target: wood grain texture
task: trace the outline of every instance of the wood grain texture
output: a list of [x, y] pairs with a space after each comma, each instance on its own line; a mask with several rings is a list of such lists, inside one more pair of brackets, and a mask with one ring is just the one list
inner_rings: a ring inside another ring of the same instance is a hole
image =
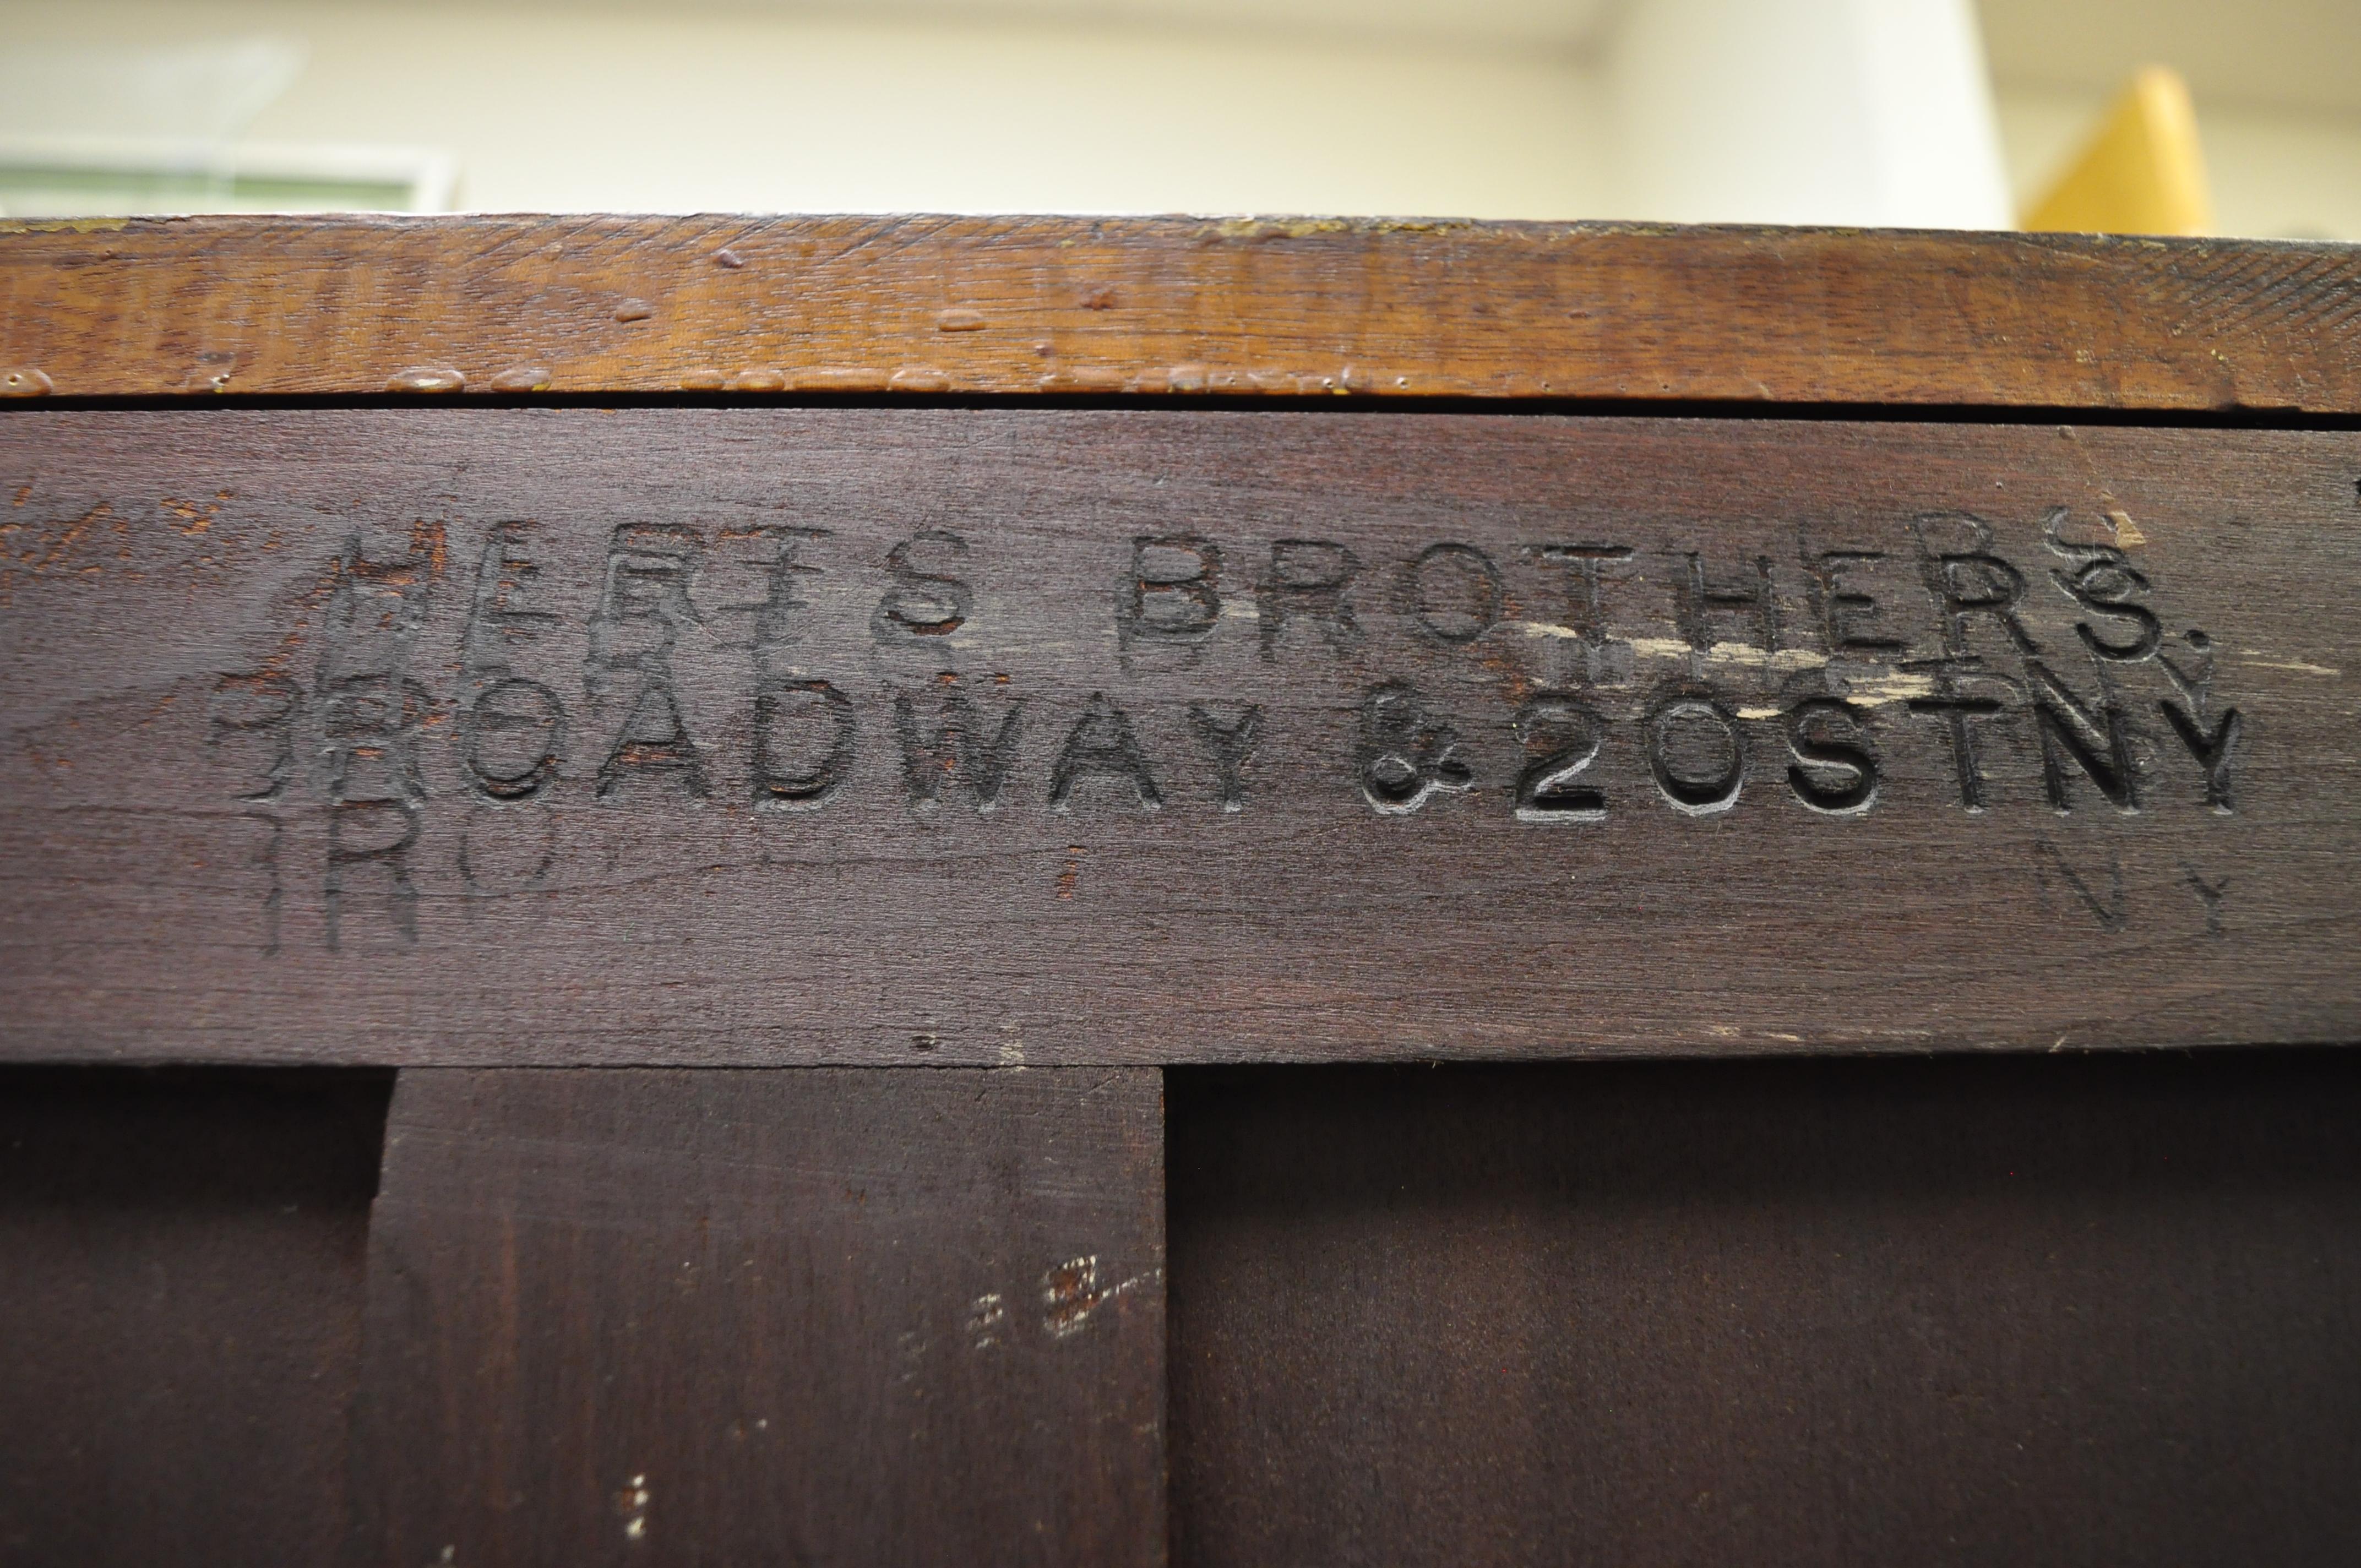
[[1160, 1075], [1129, 1071], [407, 1072], [399, 1080], [369, 1241], [368, 1343], [355, 1448], [357, 1561], [389, 1564], [944, 1563], [1151, 1563], [1164, 1561], [1162, 1188]]
[[2360, 1060], [2344, 1052], [1885, 1061], [1177, 1071], [1170, 1075], [1174, 1559], [1180, 1563], [1499, 1563], [2348, 1564], [2361, 1538], [2361, 1321]]
[[1888, 403], [2103, 409], [2361, 411], [2361, 250], [2344, 245], [1925, 233], [1323, 220], [569, 217], [404, 219], [229, 218], [10, 224], [0, 229], [0, 391], [85, 396], [727, 391], [1328, 394]]
[[2356, 1033], [2361, 774], [2352, 720], [2361, 613], [2349, 591], [2361, 438], [2353, 434], [1423, 415], [675, 410], [21, 414], [0, 430], [10, 562], [0, 576], [0, 1052], [11, 1057], [324, 1059], [396, 1064], [991, 1064], [2331, 1041]]
[[179, 1072], [13, 1068], [0, 1072], [0, 1563], [96, 1568], [333, 1563], [346, 1524], [346, 1433], [361, 1365], [365, 1237], [390, 1074], [266, 1070]]

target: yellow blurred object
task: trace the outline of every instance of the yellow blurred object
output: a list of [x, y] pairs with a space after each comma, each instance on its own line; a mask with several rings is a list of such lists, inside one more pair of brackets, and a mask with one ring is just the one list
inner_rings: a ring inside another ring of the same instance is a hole
[[2146, 67], [2136, 74], [2077, 161], [2024, 218], [2026, 230], [2159, 235], [2202, 235], [2213, 231], [2213, 214], [2191, 96], [2180, 73], [2164, 67]]

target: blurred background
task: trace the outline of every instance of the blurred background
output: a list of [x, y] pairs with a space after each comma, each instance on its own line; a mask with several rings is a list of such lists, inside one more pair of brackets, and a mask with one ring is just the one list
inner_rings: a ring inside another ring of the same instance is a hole
[[2361, 0], [0, 0], [0, 211], [11, 215], [355, 209], [401, 211], [1290, 213], [2055, 228], [2361, 240]]

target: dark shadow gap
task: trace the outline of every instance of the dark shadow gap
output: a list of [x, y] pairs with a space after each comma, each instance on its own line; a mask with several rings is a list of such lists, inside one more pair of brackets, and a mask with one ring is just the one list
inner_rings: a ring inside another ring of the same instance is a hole
[[831, 409], [858, 408], [1066, 411], [1196, 411], [1359, 414], [1473, 414], [1627, 419], [1769, 420], [2311, 431], [2361, 431], [2361, 416], [2285, 410], [2118, 410], [2079, 407], [1620, 399], [1180, 394], [1106, 395], [893, 393], [554, 392], [513, 395], [468, 393], [436, 397], [395, 394], [59, 396], [0, 402], [0, 415], [53, 411], [117, 411], [466, 409]]

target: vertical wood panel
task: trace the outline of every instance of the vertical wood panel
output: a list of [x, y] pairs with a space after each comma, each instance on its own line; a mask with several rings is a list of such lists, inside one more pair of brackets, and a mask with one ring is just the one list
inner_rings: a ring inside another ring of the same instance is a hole
[[2350, 1564], [2361, 1540], [2361, 1058], [2322, 1054], [1423, 1069], [1297, 1069], [1172, 1075], [1174, 1557], [1184, 1563], [1631, 1563]]
[[400, 1079], [370, 1242], [368, 1354], [357, 1453], [363, 1559], [390, 1564], [1055, 1563], [1159, 1563], [1164, 1543], [1161, 1105], [1159, 1073], [1136, 1070], [412, 1071]]
[[345, 1439], [360, 1365], [365, 1227], [390, 1075], [369, 1071], [38, 1069], [0, 1071], [0, 1564], [38, 1568], [321, 1563], [332, 1557], [345, 1519]]

